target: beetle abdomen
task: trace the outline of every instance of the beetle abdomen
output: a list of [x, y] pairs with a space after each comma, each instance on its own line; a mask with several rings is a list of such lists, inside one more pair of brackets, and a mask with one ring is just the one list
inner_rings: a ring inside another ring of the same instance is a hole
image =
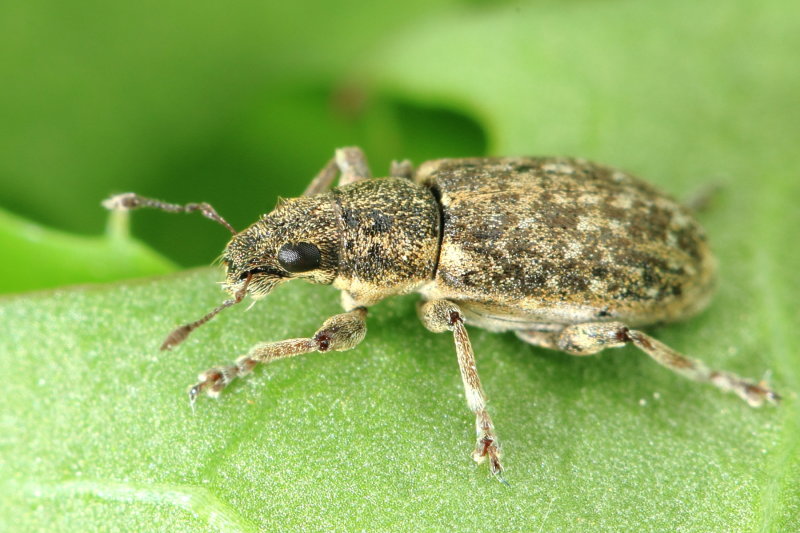
[[[481, 315], [520, 322], [573, 323], [577, 321], [624, 319], [634, 325], [679, 319], [705, 306], [713, 284], [714, 263], [702, 230], [689, 211], [655, 189], [625, 173], [581, 160], [561, 158], [489, 158], [433, 161], [421, 166], [416, 179], [433, 189], [442, 205], [443, 235], [435, 281], [424, 290], [426, 297], [441, 297], [463, 302]], [[520, 329], [512, 325], [505, 329]]]

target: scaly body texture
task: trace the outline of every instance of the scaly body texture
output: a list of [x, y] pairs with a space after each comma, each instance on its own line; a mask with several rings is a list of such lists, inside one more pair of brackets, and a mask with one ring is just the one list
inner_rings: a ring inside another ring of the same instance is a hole
[[434, 191], [440, 202], [443, 215], [443, 235], [435, 281], [422, 290], [426, 297], [454, 299], [475, 315], [475, 322], [492, 329], [528, 329], [528, 322], [566, 324], [579, 322], [621, 320], [636, 326], [679, 319], [699, 310], [708, 302], [714, 279], [714, 263], [704, 233], [689, 211], [643, 182], [623, 172], [581, 160], [560, 158], [444, 159], [423, 164], [415, 178]]
[[[391, 177], [373, 180], [361, 149], [344, 147], [315, 177], [302, 198], [288, 200], [241, 232], [236, 232], [209, 204], [169, 204], [130, 193], [111, 197], [104, 205], [117, 209], [151, 207], [174, 212], [198, 211], [228, 228], [234, 235], [222, 257], [226, 272], [225, 290], [234, 296], [199, 320], [174, 330], [161, 346], [169, 350], [222, 310], [247, 297], [262, 298], [278, 284], [295, 278], [340, 288], [344, 313], [328, 318], [312, 337], [257, 344], [233, 364], [206, 370], [189, 390], [192, 403], [201, 392], [215, 397], [235, 378], [248, 374], [256, 365], [304, 353], [348, 350], [359, 344], [366, 335], [367, 308], [388, 296], [416, 291], [424, 297], [417, 310], [425, 327], [434, 332], [451, 331], [468, 406], [475, 416], [477, 438], [472, 457], [479, 463], [488, 460], [492, 473], [502, 479], [501, 455], [465, 323], [497, 331], [512, 330], [525, 342], [574, 355], [590, 355], [608, 348], [633, 344], [662, 365], [682, 375], [734, 393], [755, 407], [780, 397], [766, 386], [724, 371], [712, 370], [698, 360], [690, 359], [633, 327], [682, 319], [706, 306], [714, 279], [715, 264], [703, 232], [690, 211], [643, 182], [619, 170], [581, 160], [564, 158], [493, 158], [443, 159], [424, 163], [416, 172], [408, 161], [392, 164]], [[340, 186], [329, 190], [338, 174]]]

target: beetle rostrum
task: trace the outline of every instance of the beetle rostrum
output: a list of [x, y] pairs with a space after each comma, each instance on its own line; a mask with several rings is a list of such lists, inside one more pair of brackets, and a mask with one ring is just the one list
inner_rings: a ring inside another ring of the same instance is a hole
[[491, 472], [502, 479], [501, 452], [465, 324], [494, 331], [511, 331], [527, 343], [577, 356], [631, 344], [677, 374], [733, 392], [754, 407], [781, 399], [768, 385], [707, 367], [703, 362], [683, 355], [636, 328], [684, 319], [704, 309], [711, 296], [717, 267], [703, 231], [691, 211], [644, 182], [620, 170], [579, 159], [530, 157], [443, 159], [426, 162], [415, 170], [409, 162], [394, 163], [389, 177], [372, 179], [364, 154], [357, 148], [344, 148], [316, 175], [302, 197], [288, 200], [244, 230], [237, 232], [207, 204], [169, 204], [130, 193], [113, 197], [103, 204], [116, 210], [149, 207], [175, 212], [199, 211], [235, 233], [222, 255], [227, 277], [222, 287], [233, 296], [201, 319], [176, 329], [161, 346], [166, 350], [182, 342], [191, 331], [246, 297], [262, 298], [278, 284], [297, 278], [339, 288], [344, 312], [327, 319], [313, 336], [259, 344], [230, 364], [205, 371], [189, 391], [192, 404], [202, 392], [215, 397], [236, 378], [248, 374], [256, 365], [305, 353], [349, 350], [365, 339], [367, 308], [387, 297], [412, 292], [422, 295], [417, 311], [425, 327], [434, 332], [452, 332], [467, 403], [476, 420], [476, 442], [472, 457], [477, 463], [488, 462]]

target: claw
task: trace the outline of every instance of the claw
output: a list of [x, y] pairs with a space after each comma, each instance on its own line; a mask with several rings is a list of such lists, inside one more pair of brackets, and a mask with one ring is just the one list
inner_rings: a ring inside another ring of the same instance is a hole
[[188, 393], [190, 405], [193, 415], [195, 412], [195, 404], [198, 397], [205, 385], [207, 383], [203, 381], [197, 383], [189, 388]]
[[188, 391], [190, 405], [194, 410], [194, 405], [199, 395], [204, 391], [209, 397], [217, 398], [225, 387], [230, 381], [229, 374], [226, 373], [226, 369], [221, 367], [216, 367], [203, 372], [198, 375], [198, 382], [190, 387]]
[[502, 471], [499, 472], [494, 474], [494, 477], [501, 483], [507, 487], [510, 487], [510, 483], [503, 477], [502, 472]]
[[761, 407], [766, 401], [776, 406], [783, 398], [777, 393], [769, 388], [766, 382], [762, 381], [757, 384], [745, 381], [743, 389], [739, 395], [752, 407]]
[[499, 449], [495, 446], [491, 446], [487, 451], [488, 453], [490, 469], [492, 475], [505, 485], [509, 485], [506, 481], [503, 476], [503, 468], [500, 462], [500, 457]]
[[765, 397], [767, 401], [775, 405], [776, 405], [783, 399], [780, 395], [774, 391], [770, 389], [766, 380], [761, 380], [758, 384], [761, 394]]
[[773, 392], [775, 391], [768, 390], [766, 394], [766, 397], [768, 401], [776, 405], [782, 401], [782, 396], [781, 396], [777, 393]]
[[500, 461], [500, 450], [494, 439], [488, 436], [484, 436], [478, 440], [476, 447], [472, 454], [473, 459], [476, 463], [481, 464], [488, 458], [490, 471], [502, 484], [509, 485], [502, 476], [503, 468]]
[[198, 383], [192, 386], [191, 386], [188, 392], [191, 406], [193, 407], [196, 401], [197, 397], [202, 389], [203, 383]]

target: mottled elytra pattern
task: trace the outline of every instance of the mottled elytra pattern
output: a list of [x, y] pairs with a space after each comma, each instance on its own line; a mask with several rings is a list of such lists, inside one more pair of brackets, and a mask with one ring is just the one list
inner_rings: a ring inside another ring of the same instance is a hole
[[570, 324], [578, 319], [601, 321], [625, 318], [632, 325], [677, 319], [696, 311], [706, 303], [713, 284], [714, 264], [703, 231], [688, 211], [652, 187], [620, 171], [581, 160], [562, 158], [526, 158], [436, 160], [421, 166], [416, 179], [437, 191], [443, 209], [444, 231], [435, 287], [430, 287], [431, 295], [448, 294], [450, 298], [471, 301], [476, 312]]

